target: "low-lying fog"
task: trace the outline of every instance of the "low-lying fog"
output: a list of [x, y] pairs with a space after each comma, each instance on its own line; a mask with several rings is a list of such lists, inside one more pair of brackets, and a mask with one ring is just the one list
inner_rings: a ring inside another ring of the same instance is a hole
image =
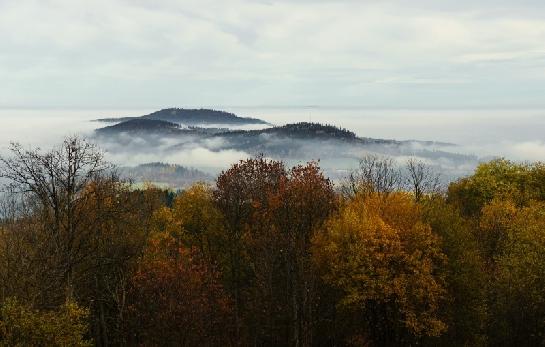
[[348, 128], [360, 136], [401, 140], [428, 140], [454, 143], [462, 146], [463, 152], [483, 156], [502, 156], [516, 160], [545, 160], [545, 110], [443, 110], [380, 110], [349, 108], [286, 108], [268, 109], [246, 108], [227, 108], [231, 112], [254, 115], [275, 124], [283, 124], [298, 121], [308, 121], [328, 123]]
[[[476, 155], [483, 159], [500, 156], [515, 160], [545, 161], [545, 110], [377, 110], [350, 108], [318, 108], [314, 107], [292, 108], [256, 108], [214, 107], [242, 116], [259, 118], [276, 125], [305, 121], [330, 124], [346, 128], [363, 137], [403, 140], [425, 140], [455, 143], [458, 147], [448, 148], [450, 152]], [[75, 134], [91, 136], [94, 129], [106, 125], [92, 120], [103, 117], [139, 116], [152, 112], [156, 109], [140, 110], [0, 110], [0, 153], [5, 154], [11, 140], [27, 145], [47, 148], [60, 142], [64, 136]], [[199, 145], [187, 146], [176, 152], [164, 150], [174, 145], [171, 140], [158, 141], [154, 147], [143, 143], [139, 147], [138, 140], [133, 138], [124, 143], [101, 143], [107, 151], [107, 158], [119, 165], [136, 165], [142, 163], [159, 161], [200, 168], [210, 172], [216, 172], [234, 162], [253, 154], [235, 150], [215, 151]], [[349, 169], [352, 164], [340, 164], [339, 170]], [[243, 129], [255, 129], [263, 126], [244, 126]], [[333, 161], [328, 165], [338, 165]]]

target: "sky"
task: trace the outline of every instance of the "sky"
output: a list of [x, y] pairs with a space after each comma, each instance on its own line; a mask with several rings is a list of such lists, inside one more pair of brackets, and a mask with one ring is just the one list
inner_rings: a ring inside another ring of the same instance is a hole
[[544, 108], [545, 103], [545, 1], [539, 0], [291, 0], [91, 0], [0, 0], [0, 108], [152, 108], [176, 106], [349, 106], [382, 108]]

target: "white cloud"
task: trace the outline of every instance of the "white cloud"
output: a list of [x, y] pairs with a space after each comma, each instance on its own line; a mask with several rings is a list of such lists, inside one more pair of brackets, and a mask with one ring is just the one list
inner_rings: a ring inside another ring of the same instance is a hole
[[541, 91], [544, 87], [545, 17], [545, 5], [540, 1], [419, 1], [310, 1], [194, 0], [174, 1], [96, 0], [92, 2], [71, 0], [0, 1], [0, 106], [113, 107], [155, 107], [173, 105], [211, 105], [322, 104], [408, 107], [429, 106], [543, 106]]

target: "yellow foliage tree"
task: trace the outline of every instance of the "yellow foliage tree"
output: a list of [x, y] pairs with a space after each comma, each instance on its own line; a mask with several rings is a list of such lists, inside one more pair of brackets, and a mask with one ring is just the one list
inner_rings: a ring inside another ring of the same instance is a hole
[[408, 194], [394, 193], [387, 196], [376, 194], [357, 197], [343, 206], [339, 214], [326, 223], [325, 230], [314, 238], [314, 258], [327, 283], [340, 290], [342, 294], [338, 305], [342, 310], [359, 313], [363, 318], [365, 327], [362, 333], [379, 345], [406, 343], [410, 339], [426, 336], [437, 336], [446, 329], [446, 325], [438, 315], [438, 308], [445, 295], [444, 278], [438, 270], [446, 261], [446, 257], [441, 251], [440, 239], [432, 233], [430, 226], [422, 222], [420, 208]]
[[188, 246], [198, 248], [200, 252], [212, 262], [221, 262], [219, 254], [225, 240], [225, 233], [222, 214], [215, 205], [212, 194], [212, 187], [203, 183], [197, 183], [182, 193], [175, 199], [172, 210], [174, 220], [183, 228], [183, 236]]
[[545, 200], [545, 164], [537, 162], [532, 164], [524, 163], [518, 163], [503, 159], [498, 159], [486, 163], [480, 164], [473, 175], [459, 180], [453, 183], [449, 186], [448, 193], [449, 201], [454, 204], [467, 215], [476, 215], [480, 213], [482, 208], [494, 199], [508, 199], [514, 202], [518, 206], [523, 206], [532, 200]]
[[484, 256], [489, 262], [493, 262], [494, 258], [501, 253], [507, 236], [507, 231], [513, 219], [516, 216], [518, 212], [517, 208], [513, 202], [509, 200], [501, 200], [496, 198], [482, 208], [479, 223], [479, 227], [476, 235]]
[[487, 278], [480, 246], [472, 223], [463, 218], [458, 210], [451, 205], [447, 204], [442, 197], [425, 198], [421, 203], [425, 222], [430, 224], [433, 232], [440, 237], [442, 250], [448, 256], [448, 264], [444, 267], [446, 284], [448, 292], [446, 301], [441, 307], [442, 316], [448, 326], [448, 330], [439, 338], [429, 339], [430, 345], [451, 346], [479, 346], [486, 345], [485, 328], [488, 310], [486, 306], [487, 288]]
[[495, 280], [493, 284], [491, 295], [492, 308], [494, 315], [490, 328], [493, 343], [504, 345], [519, 345], [536, 346], [545, 344], [545, 203], [532, 203], [527, 207], [520, 209], [507, 226], [502, 251], [496, 257], [496, 263]]
[[88, 330], [87, 322], [86, 321], [89, 314], [89, 310], [79, 307], [76, 303], [69, 301], [57, 310], [53, 311], [40, 311], [23, 304], [12, 298], [5, 301], [0, 308], [0, 346], [57, 346], [61, 347], [74, 346], [92, 346], [91, 341], [84, 340], [84, 336]]

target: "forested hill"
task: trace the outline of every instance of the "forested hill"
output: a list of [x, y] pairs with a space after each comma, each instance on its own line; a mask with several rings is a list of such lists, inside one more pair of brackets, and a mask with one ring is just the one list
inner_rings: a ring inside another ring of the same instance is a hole
[[97, 130], [95, 140], [110, 152], [118, 155], [123, 152], [130, 156], [137, 154], [153, 153], [153, 155], [178, 156], [182, 153], [192, 153], [197, 149], [206, 152], [239, 151], [251, 155], [262, 154], [279, 159], [308, 160], [312, 159], [329, 160], [330, 168], [335, 170], [349, 166], [365, 152], [370, 152], [393, 156], [415, 156], [454, 165], [473, 165], [477, 161], [477, 157], [443, 150], [446, 144], [417, 141], [402, 141], [391, 139], [380, 139], [358, 136], [350, 130], [330, 125], [304, 122], [253, 130], [231, 130], [227, 128], [215, 128], [181, 125], [167, 121], [144, 118], [137, 118], [102, 128]]
[[236, 125], [259, 124], [269, 124], [262, 120], [254, 118], [240, 117], [232, 113], [218, 110], [208, 109], [195, 109], [173, 108], [167, 108], [139, 117], [104, 118], [97, 120], [103, 122], [122, 122], [134, 119], [146, 119], [166, 121], [176, 123], [188, 125], [209, 124], [225, 124]]
[[228, 135], [237, 136], [241, 135], [246, 136], [253, 136], [267, 134], [285, 137], [314, 140], [319, 139], [353, 140], [357, 138], [356, 134], [346, 129], [338, 127], [316, 123], [301, 122], [286, 125], [258, 130], [252, 130], [246, 131], [242, 130], [225, 133], [217, 134], [217, 136], [224, 136]]
[[[275, 147], [296, 147], [302, 143], [310, 143], [313, 141], [318, 141], [323, 144], [325, 143], [354, 146], [367, 145], [399, 145], [404, 142], [387, 139], [378, 139], [362, 137], [358, 137], [355, 133], [344, 128], [316, 123], [301, 122], [286, 125], [257, 130], [241, 130], [215, 133], [213, 136], [222, 138], [228, 141], [232, 144], [240, 144], [239, 148], [250, 147], [259, 147], [263, 149], [272, 145]], [[283, 140], [280, 143], [276, 140]]]
[[116, 124], [98, 129], [96, 131], [97, 133], [102, 134], [113, 134], [125, 132], [131, 132], [154, 133], [158, 132], [165, 133], [177, 133], [182, 130], [179, 125], [171, 122], [159, 120], [147, 119], [139, 118], [135, 118]]
[[398, 141], [392, 140], [361, 138], [357, 137], [355, 133], [344, 128], [316, 123], [301, 122], [256, 130], [230, 130], [226, 128], [204, 128], [192, 126], [186, 127], [181, 127], [177, 124], [169, 121], [145, 118], [137, 118], [127, 120], [117, 124], [97, 129], [96, 132], [101, 135], [113, 135], [126, 132], [146, 134], [181, 135], [197, 135], [207, 137], [209, 136], [220, 137], [232, 140], [240, 139], [246, 141], [250, 138], [254, 138], [265, 143], [268, 135], [277, 138], [287, 138], [297, 140], [327, 140], [347, 142], [358, 142], [387, 143], [391, 144], [398, 143]]
[[135, 183], [143, 183], [148, 182], [162, 187], [166, 187], [174, 189], [179, 189], [186, 188], [196, 182], [212, 182], [214, 178], [213, 176], [197, 169], [185, 167], [180, 165], [157, 162], [147, 163], [132, 167], [122, 167], [120, 170], [124, 177], [134, 180]]

